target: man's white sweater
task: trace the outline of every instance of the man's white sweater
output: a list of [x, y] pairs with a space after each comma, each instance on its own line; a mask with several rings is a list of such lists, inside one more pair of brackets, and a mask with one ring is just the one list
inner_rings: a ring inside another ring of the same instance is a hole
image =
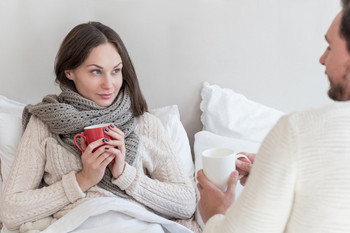
[[350, 232], [350, 101], [339, 103], [335, 103], [320, 109], [316, 109], [295, 113], [288, 116], [282, 117], [265, 139], [257, 155], [246, 186], [238, 199], [230, 208], [225, 215], [215, 215], [207, 223], [204, 233], [236, 233], [252, 233], [256, 232], [263, 233], [317, 233], [324, 232], [341, 233]]

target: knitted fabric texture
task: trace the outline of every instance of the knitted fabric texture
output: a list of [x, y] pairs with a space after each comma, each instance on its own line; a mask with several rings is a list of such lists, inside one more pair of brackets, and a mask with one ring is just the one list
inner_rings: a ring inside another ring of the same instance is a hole
[[[77, 156], [81, 156], [81, 152], [76, 146], [74, 142], [74, 135], [83, 131], [85, 127], [97, 124], [108, 123], [114, 123], [119, 129], [123, 131], [125, 137], [126, 155], [125, 161], [129, 164], [133, 166], [137, 152], [139, 142], [139, 138], [134, 132], [136, 125], [135, 118], [131, 110], [131, 102], [128, 90], [120, 91], [116, 99], [113, 104], [107, 107], [101, 107], [94, 102], [81, 96], [76, 92], [62, 85], [60, 86], [62, 90], [60, 96], [52, 95], [48, 95], [43, 98], [42, 102], [35, 105], [27, 105], [24, 109], [22, 123], [25, 130], [31, 116], [34, 115], [47, 124], [50, 130], [56, 137], [60, 144]], [[116, 185], [112, 183], [113, 175], [107, 166], [102, 180], [97, 184], [102, 188], [106, 189], [114, 194], [128, 199], [128, 195]]]

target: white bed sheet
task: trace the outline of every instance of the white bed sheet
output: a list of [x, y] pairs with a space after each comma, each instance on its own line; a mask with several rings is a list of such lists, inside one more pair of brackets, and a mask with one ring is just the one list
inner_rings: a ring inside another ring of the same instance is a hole
[[[82, 233], [94, 233], [98, 232], [121, 233], [140, 233], [193, 233], [192, 231], [177, 223], [159, 216], [147, 210], [139, 204], [125, 199], [110, 197], [103, 197], [99, 198], [96, 198], [83, 203], [72, 210], [67, 214], [55, 222], [41, 233], [63, 233], [67, 232]], [[0, 233], [14, 233], [4, 228]]]

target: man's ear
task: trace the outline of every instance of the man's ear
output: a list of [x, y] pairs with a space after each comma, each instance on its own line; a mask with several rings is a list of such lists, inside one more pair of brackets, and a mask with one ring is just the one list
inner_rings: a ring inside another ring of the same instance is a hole
[[72, 71], [70, 70], [65, 70], [64, 72], [66, 77], [71, 80], [72, 80]]

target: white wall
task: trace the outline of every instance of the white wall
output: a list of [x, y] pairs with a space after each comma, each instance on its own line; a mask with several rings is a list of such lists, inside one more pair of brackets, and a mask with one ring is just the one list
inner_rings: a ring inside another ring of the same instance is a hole
[[61, 42], [70, 29], [78, 24], [92, 20], [100, 21], [112, 27], [120, 34], [128, 49], [139, 77], [142, 88], [151, 108], [172, 104], [179, 104], [182, 119], [192, 143], [194, 133], [201, 129], [199, 104], [201, 83], [205, 81], [227, 87], [245, 95], [251, 99], [286, 112], [317, 106], [330, 102], [327, 97], [328, 81], [318, 60], [326, 46], [324, 36], [333, 18], [340, 9], [340, 1], [332, 0], [0, 0], [0, 71], [0, 94], [24, 103], [36, 103], [46, 94], [59, 91], [54, 82], [53, 67], [55, 54]]

